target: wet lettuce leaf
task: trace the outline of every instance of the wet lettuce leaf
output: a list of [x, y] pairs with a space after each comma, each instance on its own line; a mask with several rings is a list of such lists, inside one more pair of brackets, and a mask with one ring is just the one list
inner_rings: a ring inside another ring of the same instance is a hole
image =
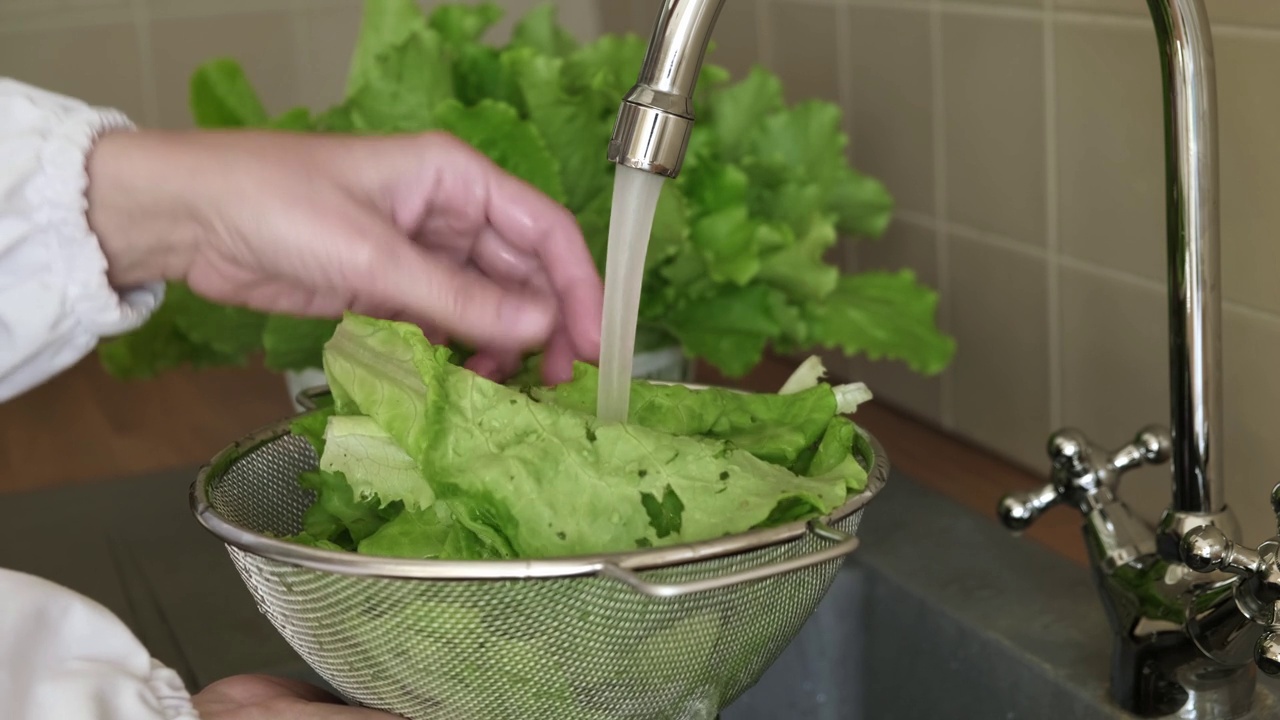
[[492, 382], [450, 362], [450, 349], [430, 344], [416, 325], [347, 315], [325, 348], [324, 363], [334, 406], [293, 427], [320, 449], [319, 472], [309, 474], [304, 484], [321, 494], [305, 529], [309, 537], [376, 554], [448, 558], [501, 557], [542, 558], [629, 550], [704, 540], [829, 512], [866, 487], [866, 468], [856, 455], [853, 425], [841, 414], [844, 391], [818, 381], [788, 394], [747, 394], [717, 389], [700, 390], [638, 381], [633, 385], [632, 415], [626, 424], [602, 425], [594, 416], [596, 368], [579, 363], [573, 380], [555, 387], [524, 388]]

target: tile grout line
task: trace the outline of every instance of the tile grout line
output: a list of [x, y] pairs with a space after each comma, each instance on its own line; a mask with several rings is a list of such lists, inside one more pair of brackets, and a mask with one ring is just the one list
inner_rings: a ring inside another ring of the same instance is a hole
[[144, 0], [129, 0], [134, 23], [140, 63], [140, 80], [143, 85], [143, 97], [144, 111], [147, 117], [147, 123], [156, 126], [160, 125], [158, 94], [153, 58], [150, 17]]
[[[855, 134], [855, 118], [854, 107], [857, 100], [853, 93], [853, 63], [850, 38], [853, 19], [849, 5], [842, 4], [835, 7], [836, 28], [837, 76], [838, 98], [844, 124], [841, 130], [847, 134], [848, 142], [846, 153], [850, 165], [856, 167], [858, 148], [854, 142]], [[840, 255], [843, 271], [849, 273], [856, 273], [858, 265], [857, 242], [851, 239], [845, 239]]]
[[773, 68], [773, 39], [771, 31], [771, 26], [768, 20], [770, 9], [770, 0], [756, 0], [756, 27], [757, 43], [759, 50], [759, 62], [766, 68]]
[[1047, 304], [1048, 378], [1050, 431], [1063, 425], [1063, 403], [1064, 369], [1063, 354], [1061, 281], [1058, 260], [1060, 253], [1058, 179], [1056, 59], [1056, 44], [1054, 0], [1043, 0], [1044, 11], [1043, 24], [1043, 73], [1046, 180], [1046, 224], [1045, 233], [1047, 253]]
[[309, 96], [310, 74], [307, 70], [312, 66], [310, 44], [307, 40], [309, 25], [306, 0], [291, 0], [289, 11], [291, 19], [292, 38], [294, 47], [293, 58], [300, 82], [303, 97]]
[[[932, 129], [934, 145], [934, 196], [936, 223], [934, 230], [938, 289], [939, 296], [947, 299], [940, 303], [938, 323], [949, 332], [953, 332], [949, 253], [947, 198], [945, 131], [946, 116], [944, 82], [944, 51], [941, 0], [930, 0], [929, 15], [933, 116]], [[939, 385], [939, 404], [940, 422], [944, 428], [954, 429], [954, 363], [941, 374]]]
[[857, 149], [853, 142], [855, 135], [855, 114], [853, 110], [856, 100], [853, 96], [853, 63], [850, 40], [852, 19], [850, 6], [842, 4], [835, 8], [836, 27], [835, 32], [836, 37], [838, 100], [844, 120], [844, 131], [848, 136], [848, 155], [852, 164], [857, 155]]
[[[1062, 267], [1101, 279], [1105, 279], [1127, 287], [1139, 289], [1157, 294], [1164, 301], [1167, 287], [1164, 282], [1123, 271], [1064, 256], [1059, 261]], [[1224, 300], [1222, 304], [1224, 309], [1280, 328], [1280, 314], [1237, 301]], [[990, 239], [976, 238], [971, 239], [978, 242], [989, 242]]]

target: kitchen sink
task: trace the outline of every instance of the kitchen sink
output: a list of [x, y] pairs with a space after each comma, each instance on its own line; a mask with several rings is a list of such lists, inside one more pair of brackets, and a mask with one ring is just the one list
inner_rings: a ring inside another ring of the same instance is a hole
[[[1132, 718], [1114, 707], [1106, 696], [1111, 638], [1088, 571], [1032, 543], [1011, 536], [997, 524], [896, 474], [880, 497], [869, 506], [859, 534], [864, 542], [848, 561], [816, 613], [762, 679], [721, 715], [724, 720], [879, 720], [1024, 719], [1082, 720]], [[1275, 682], [1261, 678], [1253, 719], [1280, 717]]]

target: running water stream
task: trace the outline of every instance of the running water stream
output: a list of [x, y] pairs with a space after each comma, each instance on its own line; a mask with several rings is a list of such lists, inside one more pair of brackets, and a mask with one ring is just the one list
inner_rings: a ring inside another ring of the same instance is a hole
[[604, 298], [597, 408], [597, 417], [604, 423], [626, 422], [629, 411], [629, 396], [640, 300], [646, 255], [656, 208], [665, 179], [660, 175], [619, 165], [616, 171], [609, 227], [604, 285]]

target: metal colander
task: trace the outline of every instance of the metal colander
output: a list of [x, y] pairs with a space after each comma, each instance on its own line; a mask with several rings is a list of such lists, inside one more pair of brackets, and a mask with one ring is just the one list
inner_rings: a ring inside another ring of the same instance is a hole
[[385, 558], [318, 549], [276, 539], [302, 531], [302, 517], [315, 495], [297, 484], [297, 475], [318, 465], [314, 450], [282, 421], [224, 450], [200, 473], [192, 489], [192, 508], [201, 524], [222, 540], [259, 607], [282, 636], [321, 677], [352, 701], [414, 720], [710, 720], [754, 684], [794, 637], [829, 588], [845, 556], [857, 546], [855, 534], [864, 508], [884, 485], [889, 470], [881, 447], [873, 438], [869, 487], [828, 517], [696, 544], [589, 557], [526, 561], [446, 561]]

